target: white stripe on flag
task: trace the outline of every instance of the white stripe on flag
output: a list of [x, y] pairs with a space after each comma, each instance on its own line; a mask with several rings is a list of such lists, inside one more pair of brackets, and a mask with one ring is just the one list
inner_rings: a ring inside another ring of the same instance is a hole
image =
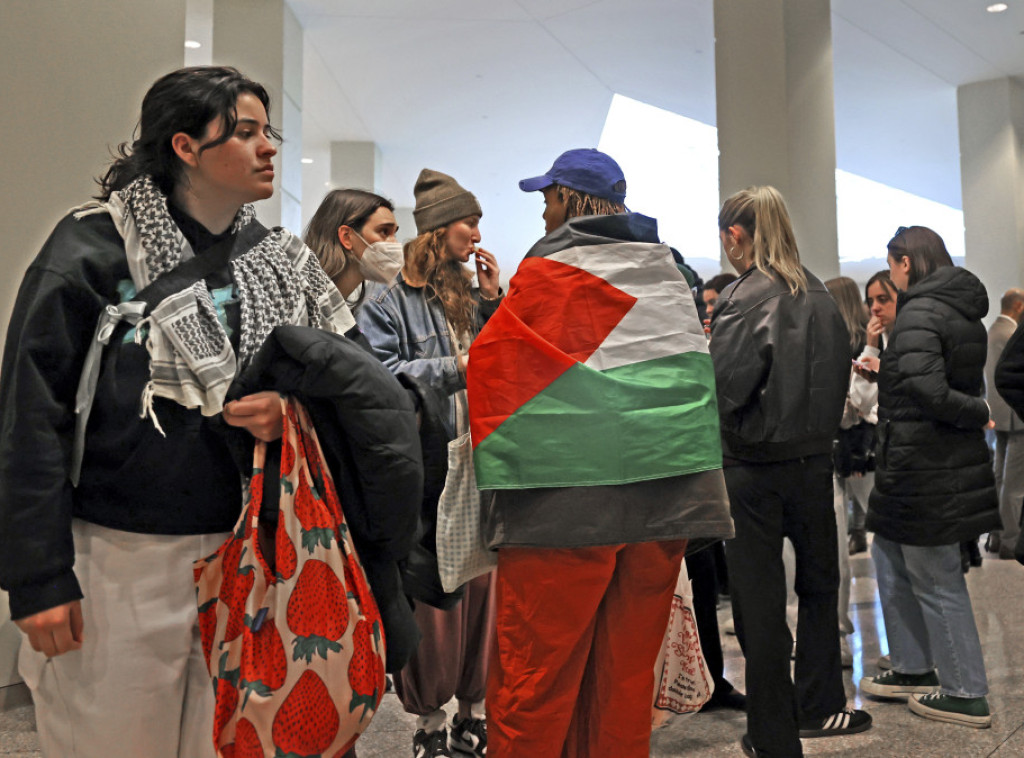
[[648, 243], [620, 243], [574, 247], [546, 256], [552, 260], [583, 269], [637, 299], [636, 303], [584, 365], [598, 371], [688, 352], [708, 353], [707, 341], [698, 318], [692, 295], [684, 278], [674, 264], [667, 246]]

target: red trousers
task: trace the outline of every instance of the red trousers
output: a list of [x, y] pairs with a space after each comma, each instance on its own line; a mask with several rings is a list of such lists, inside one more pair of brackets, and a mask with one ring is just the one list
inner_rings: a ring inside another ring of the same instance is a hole
[[685, 540], [569, 549], [501, 548], [498, 554], [497, 583], [497, 643], [492, 654], [487, 692], [489, 758], [648, 758], [655, 662], [667, 625], [672, 597], [686, 544]]

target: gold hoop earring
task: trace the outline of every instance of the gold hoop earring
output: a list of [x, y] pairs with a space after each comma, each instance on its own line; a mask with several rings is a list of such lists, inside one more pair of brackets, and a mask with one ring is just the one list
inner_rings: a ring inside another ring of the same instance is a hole
[[733, 247], [727, 249], [726, 251], [729, 258], [734, 261], [740, 261], [743, 257], [742, 251], [739, 256], [734, 255], [736, 249], [734, 245]]

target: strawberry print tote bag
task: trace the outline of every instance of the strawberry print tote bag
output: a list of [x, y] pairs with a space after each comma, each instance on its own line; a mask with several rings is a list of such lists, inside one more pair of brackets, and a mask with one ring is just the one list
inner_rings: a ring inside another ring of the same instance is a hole
[[[340, 503], [314, 429], [302, 404], [282, 397], [284, 415], [279, 482], [263, 479], [268, 445], [257, 441], [246, 505], [232, 536], [211, 556], [196, 562], [195, 569], [201, 638], [216, 695], [213, 741], [220, 758], [336, 758], [347, 752], [372, 719], [385, 689], [385, 646], [380, 615], [351, 540]], [[280, 510], [276, 528], [259, 525], [265, 487], [280, 488]]]

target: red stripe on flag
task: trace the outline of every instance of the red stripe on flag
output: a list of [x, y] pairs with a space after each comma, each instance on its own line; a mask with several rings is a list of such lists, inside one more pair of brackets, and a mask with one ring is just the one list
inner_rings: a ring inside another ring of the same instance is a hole
[[602, 279], [577, 267], [544, 258], [528, 258], [521, 263], [510, 284], [510, 290], [501, 306], [475, 340], [471, 348], [467, 383], [472, 439], [475, 446], [522, 406], [546, 388], [574, 364], [588, 359], [636, 302], [636, 298], [612, 286]]

